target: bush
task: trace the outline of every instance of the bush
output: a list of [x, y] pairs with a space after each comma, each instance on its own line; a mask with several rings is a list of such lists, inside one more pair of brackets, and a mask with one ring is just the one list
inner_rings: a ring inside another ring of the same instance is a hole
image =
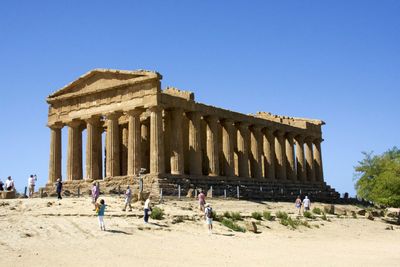
[[233, 220], [227, 218], [223, 218], [221, 222], [221, 224], [222, 224], [227, 227], [233, 230], [233, 231], [240, 232], [245, 232], [246, 230], [246, 229], [240, 226], [236, 223], [232, 221]]
[[229, 211], [225, 211], [223, 214], [223, 217], [227, 218], [231, 218], [231, 215]]
[[164, 213], [163, 209], [156, 207], [154, 207], [151, 212], [150, 217], [151, 219], [158, 220], [162, 220], [164, 215]]
[[263, 214], [264, 219], [269, 221], [273, 221], [274, 219], [274, 217], [270, 214], [272, 213], [268, 211], [264, 211]]
[[223, 217], [224, 216], [219, 216], [213, 209], [212, 211], [212, 219], [215, 221], [221, 221]]
[[242, 216], [241, 216], [240, 212], [231, 212], [231, 216], [232, 220], [237, 221], [242, 220]]
[[278, 211], [276, 214], [276, 217], [280, 219], [288, 219], [288, 214], [285, 212]]
[[323, 213], [321, 218], [323, 218], [321, 219], [327, 221], [328, 220], [326, 215], [327, 214]]
[[281, 218], [280, 221], [281, 224], [285, 226], [289, 226], [293, 229], [296, 229], [300, 223], [301, 222], [297, 219], [293, 220], [291, 217], [287, 217], [285, 220], [285, 218]]
[[315, 214], [320, 215], [321, 215], [322, 211], [320, 208], [313, 208], [312, 212]]
[[308, 211], [304, 211], [303, 216], [310, 219], [315, 219], [315, 217], [316, 216], [312, 215], [312, 213]]
[[254, 212], [251, 214], [252, 218], [253, 218], [257, 220], [261, 220], [262, 218], [262, 214], [259, 212]]

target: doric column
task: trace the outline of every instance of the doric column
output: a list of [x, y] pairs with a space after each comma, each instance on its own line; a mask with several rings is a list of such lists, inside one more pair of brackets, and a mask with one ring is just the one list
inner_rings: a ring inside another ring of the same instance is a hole
[[51, 130], [50, 141], [50, 153], [49, 170], [49, 174], [48, 183], [52, 183], [56, 182], [57, 179], [62, 177], [61, 174], [61, 148], [61, 141], [62, 143], [61, 132], [62, 126], [60, 125], [53, 125], [49, 126], [50, 130]]
[[207, 137], [207, 155], [209, 162], [209, 176], [217, 176], [220, 174], [219, 171], [219, 156], [218, 143], [217, 122], [217, 118], [214, 116], [208, 116], [206, 119], [207, 125], [207, 129], [206, 133]]
[[198, 112], [188, 112], [189, 122], [189, 156], [190, 170], [190, 174], [197, 175], [202, 175], [202, 165], [201, 142], [201, 125], [200, 127], [201, 114]]
[[234, 138], [233, 130], [234, 128], [233, 121], [228, 119], [226, 119], [222, 121], [222, 141], [224, 160], [223, 164], [224, 168], [224, 175], [227, 176], [234, 176], [234, 143], [233, 136]]
[[259, 126], [254, 126], [252, 127], [251, 136], [251, 152], [253, 157], [252, 164], [252, 174], [254, 178], [261, 178], [262, 176], [261, 154], [262, 144], [261, 127]]
[[[141, 122], [141, 167], [145, 168], [149, 173], [150, 169], [150, 119]], [[164, 157], [165, 159], [165, 154]]]
[[265, 159], [265, 163], [266, 175], [265, 173], [266, 178], [270, 180], [274, 180], [275, 178], [275, 137], [272, 130], [267, 128], [263, 137], [263, 147]]
[[180, 175], [184, 174], [184, 164], [183, 143], [182, 120], [183, 114], [183, 110], [180, 108], [174, 108], [171, 112], [172, 117], [171, 124], [172, 129], [171, 134], [171, 160], [170, 158], [171, 166], [171, 174], [175, 174]]
[[100, 160], [99, 159], [99, 155], [101, 155], [101, 137], [100, 122], [100, 118], [96, 116], [97, 117], [92, 117], [86, 120], [87, 135], [86, 148], [86, 179], [91, 179], [96, 180], [101, 179], [101, 169], [99, 165]]
[[249, 166], [248, 154], [249, 152], [249, 124], [245, 122], [241, 122], [239, 123], [238, 124], [238, 133], [237, 140], [239, 164], [239, 176], [242, 177], [246, 177], [246, 178], [250, 177]]
[[309, 137], [308, 136], [305, 140], [305, 150], [306, 162], [307, 180], [313, 182], [315, 181], [315, 172], [313, 156], [313, 138]]
[[287, 177], [288, 179], [293, 181], [297, 180], [296, 173], [295, 161], [294, 142], [294, 138], [295, 134], [291, 133], [287, 133], [286, 136], [286, 150], [287, 170]]
[[121, 125], [119, 126], [120, 132], [120, 174], [122, 176], [127, 175], [128, 155], [128, 141], [129, 137], [128, 130], [128, 125]]
[[106, 176], [109, 177], [120, 176], [120, 156], [119, 129], [118, 120], [119, 114], [115, 113], [111, 113], [106, 116], [107, 121], [106, 150], [106, 154], [107, 154], [106, 158], [107, 162], [106, 171]]
[[74, 121], [67, 124], [68, 126], [68, 137], [67, 160], [67, 180], [71, 181], [72, 180], [82, 180], [82, 161], [81, 163], [82, 156], [78, 154], [80, 154], [82, 150], [79, 146], [82, 142], [81, 121]]
[[296, 148], [297, 168], [297, 176], [298, 180], [302, 181], [302, 182], [306, 181], [307, 174], [305, 161], [304, 152], [304, 137], [300, 135], [299, 134], [296, 138]]
[[165, 166], [164, 143], [164, 139], [162, 127], [162, 108], [159, 106], [153, 106], [149, 108], [151, 113], [150, 118], [150, 174], [163, 174], [165, 171]]
[[321, 143], [323, 140], [322, 138], [318, 138], [314, 140], [314, 156], [316, 175], [316, 181], [320, 182], [324, 182], [323, 172], [322, 157], [321, 147]]
[[277, 131], [275, 132], [276, 140], [275, 144], [276, 164], [277, 162], [276, 169], [277, 167], [276, 174], [276, 178], [280, 180], [285, 180], [287, 179], [286, 174], [286, 160], [285, 139], [284, 135], [285, 133], [281, 131]]
[[128, 152], [127, 161], [128, 159], [127, 166], [128, 164], [127, 175], [132, 176], [139, 173], [141, 166], [141, 133], [140, 116], [143, 110], [134, 110], [127, 112], [128, 118]]

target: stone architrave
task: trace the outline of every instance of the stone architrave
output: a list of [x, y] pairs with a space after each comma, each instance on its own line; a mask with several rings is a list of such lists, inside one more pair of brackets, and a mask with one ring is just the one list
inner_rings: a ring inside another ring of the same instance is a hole
[[307, 137], [305, 140], [305, 147], [306, 165], [307, 177], [308, 181], [315, 182], [315, 171], [313, 155], [313, 138], [311, 137]]
[[300, 135], [299, 135], [295, 137], [296, 143], [296, 148], [297, 168], [297, 176], [298, 180], [303, 182], [306, 181], [307, 177], [306, 165], [305, 161], [304, 152], [304, 137]]
[[207, 155], [209, 162], [209, 175], [212, 176], [217, 176], [220, 174], [219, 171], [219, 158], [217, 124], [217, 118], [214, 116], [207, 116], [206, 119], [207, 125], [206, 129], [207, 139]]
[[253, 157], [252, 164], [252, 174], [254, 178], [261, 178], [262, 176], [261, 152], [263, 146], [262, 142], [261, 127], [259, 126], [254, 126], [252, 127], [251, 136], [251, 152]]
[[101, 154], [101, 139], [100, 120], [101, 119], [97, 116], [90, 118], [86, 120], [87, 135], [86, 148], [86, 179], [91, 179], [96, 180], [101, 179], [101, 168], [98, 163], [100, 162], [99, 157]]
[[159, 175], [165, 173], [165, 165], [164, 144], [164, 140], [162, 128], [162, 107], [158, 106], [153, 106], [149, 108], [150, 113], [150, 173], [155, 175]]
[[287, 171], [287, 176], [288, 180], [294, 181], [297, 180], [297, 176], [295, 162], [294, 140], [295, 133], [287, 133], [286, 136], [286, 144], [285, 142], [286, 147], [286, 151]]
[[182, 123], [183, 115], [183, 110], [180, 108], [174, 108], [171, 112], [172, 117], [171, 124], [173, 130], [171, 132], [171, 156], [170, 160], [171, 164], [171, 174], [181, 175], [184, 174], [184, 164], [183, 141]]
[[111, 177], [120, 176], [120, 144], [118, 119], [120, 115], [117, 113], [110, 113], [106, 115], [107, 123], [107, 132], [106, 139], [107, 137], [106, 146], [107, 146], [106, 151], [106, 161], [107, 159], [106, 176]]
[[266, 130], [265, 128], [265, 133], [263, 136], [263, 148], [264, 152], [265, 160], [266, 178], [270, 180], [275, 180], [275, 137], [273, 134], [273, 130], [267, 128]]
[[78, 154], [82, 153], [82, 148], [78, 148], [82, 143], [81, 121], [74, 121], [67, 123], [68, 129], [68, 137], [67, 160], [67, 181], [78, 180], [82, 180], [82, 156]]
[[142, 112], [142, 110], [137, 109], [127, 112], [128, 118], [128, 147], [127, 164], [128, 166], [127, 171], [127, 175], [130, 176], [138, 175], [141, 167], [141, 134], [140, 115]]
[[234, 176], [234, 143], [233, 136], [234, 138], [233, 130], [234, 128], [233, 121], [228, 119], [224, 119], [222, 122], [222, 141], [224, 161], [223, 163], [224, 171], [224, 175], [230, 177]]
[[238, 150], [239, 172], [239, 176], [242, 177], [248, 178], [250, 177], [249, 164], [248, 165], [249, 157], [248, 158], [249, 150], [249, 124], [246, 122], [241, 122], [237, 124], [239, 125], [238, 126], [237, 144]]
[[49, 174], [48, 183], [55, 183], [58, 178], [62, 179], [61, 170], [61, 162], [62, 164], [61, 151], [62, 147], [61, 141], [62, 143], [61, 135], [62, 125], [55, 124], [50, 126], [49, 127], [51, 131], [50, 138], [51, 138], [50, 145], [50, 153], [49, 170]]
[[286, 168], [286, 163], [285, 136], [284, 138], [285, 133], [282, 131], [277, 131], [275, 132], [276, 140], [275, 144], [276, 164], [277, 171], [276, 174], [276, 178], [280, 180], [285, 180], [287, 179]]
[[201, 114], [198, 112], [188, 112], [189, 122], [189, 152], [190, 174], [195, 175], [202, 175], [202, 163], [201, 140], [201, 132], [200, 128]]
[[321, 142], [324, 140], [321, 138], [316, 138], [314, 141], [314, 157], [316, 172], [316, 181], [320, 182], [324, 182], [323, 172], [322, 159], [321, 146]]

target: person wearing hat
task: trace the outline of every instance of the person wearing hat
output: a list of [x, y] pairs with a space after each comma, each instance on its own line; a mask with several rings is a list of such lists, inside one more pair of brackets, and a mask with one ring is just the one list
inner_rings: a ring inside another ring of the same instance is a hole
[[56, 190], [59, 201], [60, 200], [62, 199], [61, 195], [62, 189], [62, 182], [60, 178], [58, 178], [57, 181], [56, 186]]
[[206, 203], [208, 204], [205, 204], [205, 213], [206, 223], [208, 226], [208, 231], [210, 235], [212, 232], [213, 227], [212, 226], [212, 221], [213, 223], [212, 216], [212, 209], [210, 203]]

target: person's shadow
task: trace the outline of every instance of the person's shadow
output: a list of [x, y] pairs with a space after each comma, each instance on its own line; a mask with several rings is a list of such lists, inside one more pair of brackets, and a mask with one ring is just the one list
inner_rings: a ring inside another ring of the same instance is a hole
[[132, 235], [132, 233], [130, 233], [120, 230], [116, 230], [110, 229], [112, 230], [108, 229], [110, 230], [104, 230], [107, 232], [119, 234]]

